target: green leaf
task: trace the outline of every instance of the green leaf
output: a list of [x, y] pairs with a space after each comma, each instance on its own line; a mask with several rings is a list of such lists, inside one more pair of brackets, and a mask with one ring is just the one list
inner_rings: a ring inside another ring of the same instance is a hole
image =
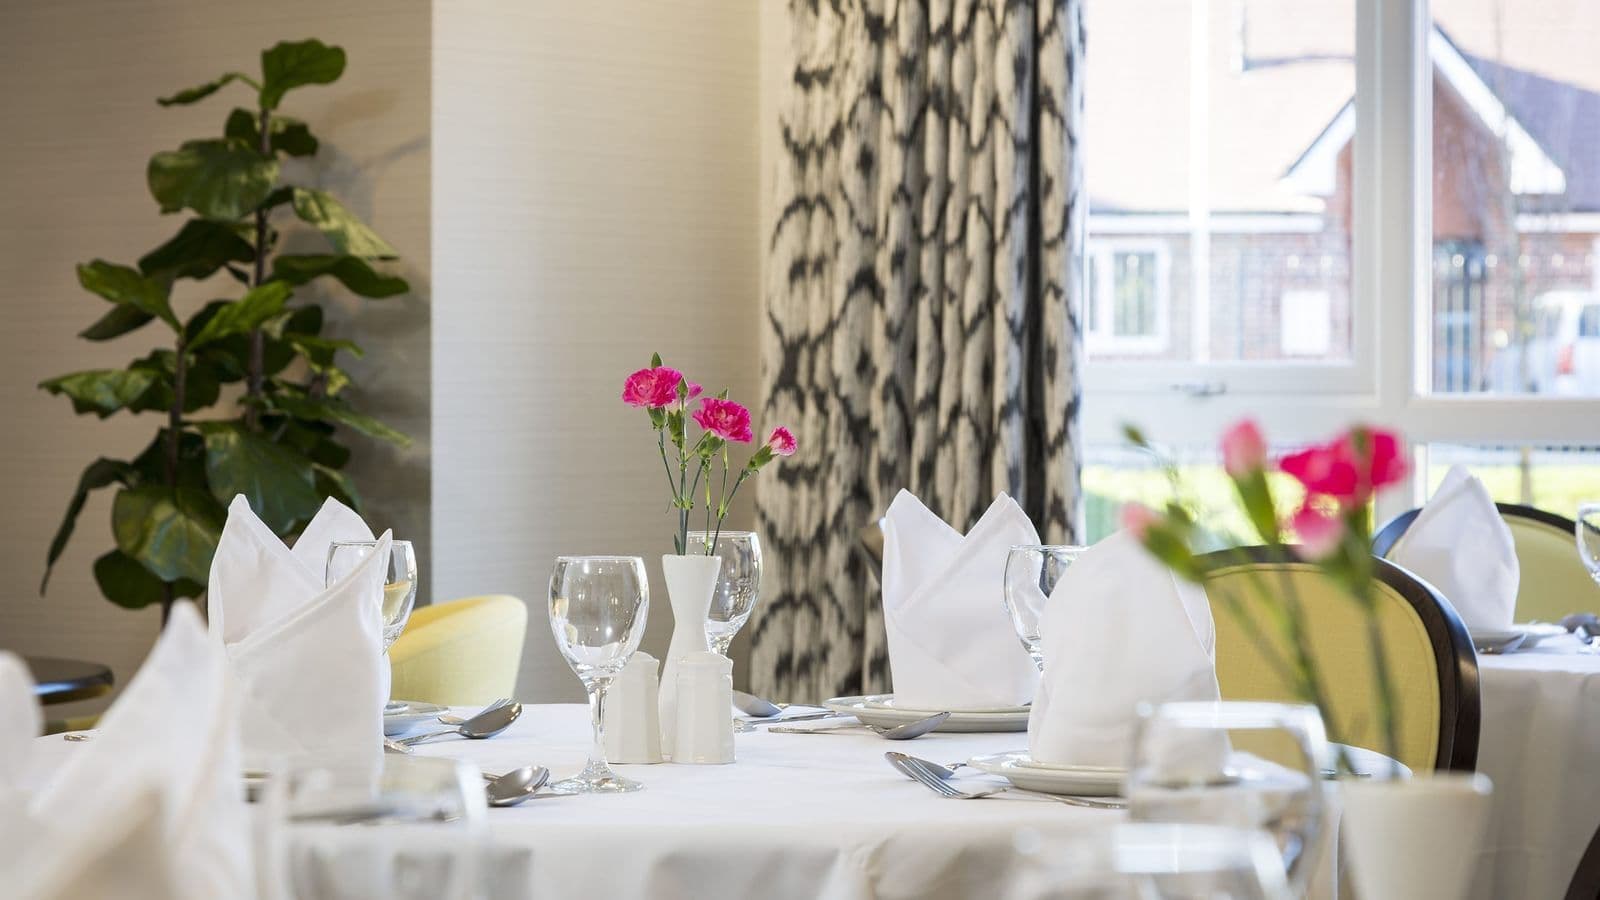
[[168, 97], [158, 98], [157, 103], [163, 107], [192, 104], [209, 96], [233, 81], [239, 81], [259, 89], [259, 86], [255, 80], [239, 72], [229, 72], [209, 82], [180, 91]]
[[83, 472], [58, 529], [51, 541], [47, 554], [47, 563], [39, 588], [41, 596], [45, 593], [53, 567], [63, 552], [75, 528], [76, 522], [89, 495], [93, 491], [117, 483], [127, 485], [134, 474], [129, 463], [102, 457], [89, 465]]
[[[200, 435], [187, 430], [180, 432], [177, 471], [178, 486], [207, 490], [207, 481], [205, 471], [205, 445]], [[133, 471], [128, 486], [135, 487], [143, 484], [164, 486], [166, 477], [167, 429], [163, 428], [139, 456], [134, 458], [131, 465]]]
[[364, 259], [353, 256], [325, 255], [280, 255], [274, 259], [273, 277], [299, 286], [317, 277], [331, 274], [356, 294], [370, 298], [383, 298], [404, 293], [410, 289], [405, 279], [376, 272]]
[[176, 330], [179, 326], [168, 299], [169, 285], [160, 279], [147, 277], [132, 268], [97, 259], [77, 266], [77, 273], [80, 283], [85, 289], [114, 303], [128, 305], [149, 316], [161, 318]]
[[353, 483], [345, 474], [327, 466], [319, 465], [314, 466], [316, 486], [318, 493], [323, 496], [332, 496], [359, 513], [362, 507], [360, 497]]
[[123, 370], [92, 370], [73, 373], [42, 381], [38, 386], [52, 394], [67, 396], [72, 400], [75, 412], [80, 414], [93, 412], [103, 419], [122, 409], [132, 406], [157, 383], [157, 375], [145, 369]]
[[330, 47], [315, 39], [296, 42], [281, 42], [261, 54], [263, 81], [260, 91], [260, 105], [268, 110], [277, 108], [287, 90], [305, 85], [331, 83], [342, 75], [346, 62], [345, 51], [339, 47]]
[[155, 318], [151, 315], [130, 305], [116, 305], [93, 324], [79, 333], [80, 337], [94, 341], [108, 340], [136, 330]]
[[298, 217], [322, 231], [340, 253], [367, 259], [394, 259], [398, 253], [370, 228], [327, 192], [313, 189], [293, 188], [293, 207]]
[[186, 223], [175, 236], [139, 260], [139, 269], [147, 278], [161, 277], [168, 281], [179, 278], [206, 279], [228, 263], [246, 263], [254, 260], [254, 248], [235, 229], [226, 224], [204, 219], [194, 219]]
[[250, 290], [241, 299], [227, 303], [210, 316], [189, 343], [190, 349], [198, 349], [216, 340], [234, 335], [247, 334], [281, 312], [291, 293], [291, 287], [284, 282], [272, 281]]
[[232, 221], [252, 212], [268, 197], [278, 176], [279, 166], [275, 159], [265, 157], [249, 146], [237, 140], [222, 139], [188, 141], [179, 150], [161, 152], [152, 156], [147, 171], [149, 190], [166, 214], [189, 208], [206, 219]]
[[200, 584], [208, 581], [209, 569], [225, 518], [223, 507], [209, 494], [195, 488], [148, 485], [119, 492], [113, 504], [113, 531], [119, 550], [138, 561], [155, 576], [165, 581], [175, 581], [183, 577]]
[[[165, 599], [164, 582], [153, 574], [138, 561], [118, 550], [113, 550], [94, 561], [93, 572], [102, 593], [108, 600], [124, 608], [139, 609], [160, 603]], [[204, 585], [187, 579], [180, 579], [173, 584], [175, 597], [195, 597], [204, 591]]]
[[319, 508], [321, 497], [315, 489], [311, 462], [297, 452], [233, 423], [209, 423], [201, 426], [206, 448], [206, 468], [212, 495], [225, 504], [238, 494], [244, 494], [257, 515], [277, 533], [285, 533], [297, 522], [311, 519]]
[[[269, 120], [271, 133], [268, 147], [275, 152], [282, 152], [291, 156], [306, 157], [314, 155], [320, 144], [303, 121], [287, 117], [274, 117]], [[225, 136], [240, 140], [252, 147], [259, 148], [260, 139], [257, 115], [248, 110], [236, 108], [230, 113], [225, 126]]]
[[317, 420], [349, 427], [367, 436], [405, 447], [411, 444], [410, 438], [394, 429], [351, 409], [341, 400], [330, 398], [316, 398], [280, 393], [271, 398], [272, 405], [279, 410], [297, 418]]
[[289, 334], [284, 338], [287, 342], [307, 358], [309, 364], [316, 370], [333, 366], [335, 354], [339, 351], [346, 351], [359, 358], [364, 355], [364, 351], [352, 341], [340, 339], [329, 339], [307, 335]]

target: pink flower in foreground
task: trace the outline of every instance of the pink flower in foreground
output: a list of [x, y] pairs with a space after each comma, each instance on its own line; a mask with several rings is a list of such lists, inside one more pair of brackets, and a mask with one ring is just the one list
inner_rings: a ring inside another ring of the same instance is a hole
[[737, 402], [720, 398], [702, 398], [700, 408], [693, 413], [693, 419], [704, 430], [725, 440], [743, 443], [754, 441], [750, 414], [747, 408]]
[[1342, 518], [1307, 503], [1294, 515], [1291, 524], [1299, 539], [1302, 552], [1308, 559], [1319, 560], [1328, 557], [1336, 550], [1344, 536], [1345, 523]]
[[1342, 434], [1327, 444], [1315, 446], [1285, 457], [1280, 463], [1280, 468], [1301, 482], [1309, 495], [1332, 497], [1344, 510], [1365, 505], [1376, 491], [1402, 480], [1408, 470], [1399, 438], [1392, 432], [1358, 426]]
[[1264, 468], [1267, 456], [1266, 441], [1258, 425], [1253, 420], [1245, 419], [1234, 424], [1223, 433], [1221, 443], [1224, 469], [1231, 478], [1239, 479]]
[[767, 443], [777, 455], [787, 457], [794, 455], [797, 448], [797, 442], [791, 431], [787, 427], [779, 426], [772, 430]]
[[622, 393], [622, 400], [630, 406], [657, 409], [669, 406], [677, 400], [676, 391], [683, 377], [680, 371], [665, 366], [637, 370], [626, 379]]
[[1134, 502], [1128, 502], [1121, 507], [1119, 516], [1121, 528], [1129, 532], [1138, 540], [1143, 541], [1149, 528], [1162, 521], [1162, 515], [1145, 504]]

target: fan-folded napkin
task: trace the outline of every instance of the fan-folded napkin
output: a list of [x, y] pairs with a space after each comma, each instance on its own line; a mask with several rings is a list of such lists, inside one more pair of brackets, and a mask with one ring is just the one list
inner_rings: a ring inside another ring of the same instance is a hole
[[1033, 698], [1038, 671], [1017, 636], [1005, 610], [1003, 576], [1010, 546], [1040, 543], [1034, 525], [1013, 498], [1001, 493], [964, 537], [904, 489], [890, 505], [881, 523], [884, 536], [882, 588], [889, 657], [896, 703], [905, 707], [946, 710], [979, 709], [1024, 705]]
[[208, 602], [211, 634], [222, 643], [240, 693], [245, 764], [254, 770], [306, 762], [379, 765], [382, 749], [382, 710], [388, 697], [389, 671], [381, 640], [382, 597], [392, 536], [386, 532], [373, 550], [342, 578], [325, 588], [324, 570], [330, 542], [373, 539], [370, 530], [354, 512], [330, 498], [290, 550], [255, 515], [242, 495], [234, 499], [209, 573]]
[[1513, 621], [1520, 576], [1519, 564], [1511, 532], [1481, 481], [1462, 467], [1453, 465], [1436, 491], [1389, 553], [1389, 559], [1425, 580], [1443, 594], [1470, 628], [1507, 629]]
[[1180, 701], [1216, 701], [1220, 698], [1214, 663], [1214, 625], [1205, 593], [1197, 586], [1181, 580], [1150, 555], [1130, 532], [1118, 532], [1085, 551], [1058, 582], [1040, 624], [1044, 671], [1029, 720], [1029, 756], [1040, 762], [1087, 766], [1126, 767], [1131, 754], [1138, 704]]

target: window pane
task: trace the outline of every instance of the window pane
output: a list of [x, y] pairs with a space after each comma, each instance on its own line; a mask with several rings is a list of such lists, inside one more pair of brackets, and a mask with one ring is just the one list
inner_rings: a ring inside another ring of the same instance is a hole
[[1566, 0], [1433, 0], [1434, 27], [1429, 37], [1433, 79], [1433, 282], [1430, 329], [1420, 356], [1430, 368], [1425, 381], [1434, 393], [1501, 392], [1577, 395], [1600, 395], [1600, 306], [1594, 251], [1600, 235], [1600, 52], [1600, 4]]
[[[1350, 358], [1350, 142], [1354, 132], [1354, 0], [1231, 0], [1225, 3], [1183, 0], [1110, 0], [1085, 4], [1086, 26], [1095, 48], [1088, 56], [1085, 143], [1089, 214], [1090, 302], [1087, 352], [1098, 360], [1255, 361], [1336, 362]], [[1137, 258], [1137, 279], [1124, 265]]]
[[1502, 446], [1494, 447], [1430, 444], [1427, 449], [1426, 494], [1431, 495], [1452, 465], [1460, 464], [1480, 478], [1495, 501], [1531, 505], [1573, 518], [1580, 503], [1600, 500], [1600, 447], [1562, 447]]
[[[1125, 447], [1091, 444], [1083, 471], [1085, 491], [1086, 541], [1093, 543], [1117, 531], [1121, 506], [1129, 502], [1140, 502], [1159, 509], [1173, 498], [1172, 485], [1164, 470], [1149, 454]], [[1185, 504], [1189, 505], [1209, 533], [1209, 549], [1260, 543], [1241, 509], [1231, 480], [1227, 477], [1214, 450], [1190, 447], [1170, 450], [1179, 469]], [[1277, 473], [1270, 476], [1285, 518], [1289, 517], [1304, 497], [1297, 484], [1287, 476]]]

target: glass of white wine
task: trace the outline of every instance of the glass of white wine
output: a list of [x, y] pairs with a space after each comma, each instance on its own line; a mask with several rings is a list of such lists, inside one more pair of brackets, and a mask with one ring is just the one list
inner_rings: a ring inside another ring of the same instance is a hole
[[[414, 605], [418, 584], [417, 558], [409, 541], [395, 540], [391, 542], [390, 561], [384, 587], [382, 610], [383, 645], [386, 652], [402, 632]], [[330, 544], [326, 572], [326, 585], [330, 586], [353, 570], [359, 563], [376, 549], [378, 541], [341, 541]]]

